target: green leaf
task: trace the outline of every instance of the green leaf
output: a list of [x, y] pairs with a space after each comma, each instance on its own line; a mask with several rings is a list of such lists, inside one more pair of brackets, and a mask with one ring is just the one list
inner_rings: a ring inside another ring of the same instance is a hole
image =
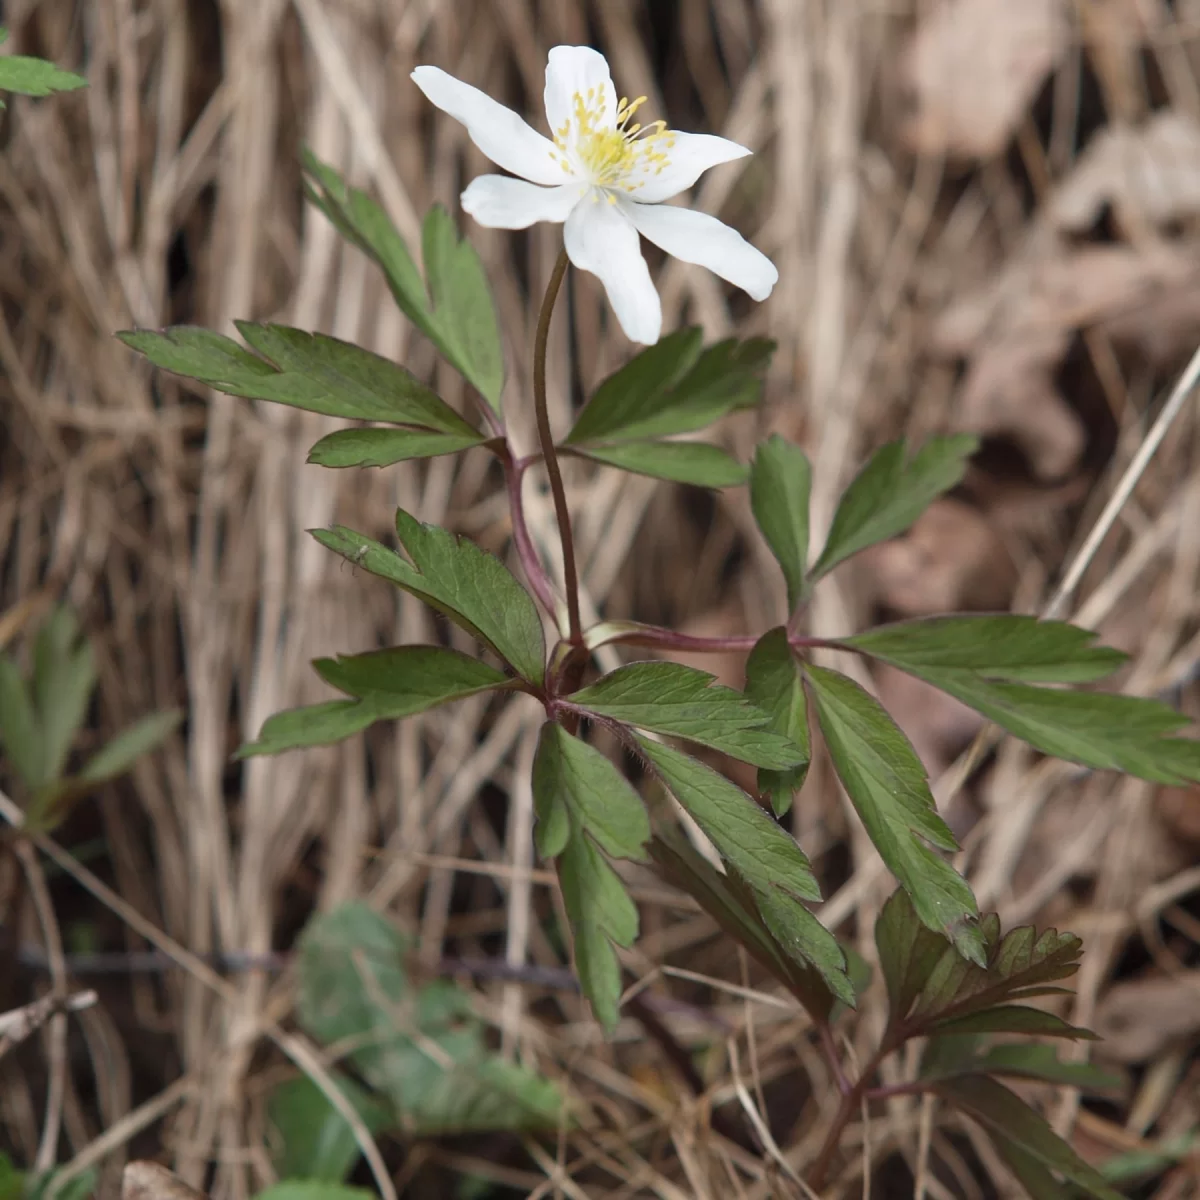
[[[273, 1164], [279, 1177], [338, 1183], [345, 1178], [361, 1154], [354, 1133], [345, 1119], [308, 1077], [300, 1076], [286, 1081], [272, 1090], [267, 1101], [267, 1115], [278, 1139], [273, 1142]], [[373, 1135], [388, 1124], [390, 1114], [386, 1106], [350, 1079], [334, 1075], [336, 1084]]]
[[1109, 1092], [1119, 1088], [1122, 1083], [1121, 1078], [1087, 1063], [1063, 1062], [1058, 1059], [1056, 1050], [1052, 1045], [1015, 1043], [995, 1046], [977, 1059], [977, 1069], [979, 1073], [1037, 1080], [1099, 1092]]
[[146, 716], [119, 733], [85, 764], [78, 777], [81, 782], [93, 784], [105, 781], [124, 773], [142, 756], [155, 748], [178, 727], [183, 718], [183, 710], [169, 710]]
[[639, 738], [640, 749], [670, 791], [691, 815], [722, 856], [753, 891], [756, 903], [770, 933], [793, 955], [813, 966], [837, 997], [853, 1006], [854, 991], [846, 974], [844, 956], [836, 940], [800, 901], [820, 899], [820, 891], [807, 859], [795, 841], [752, 800], [725, 777], [673, 748]]
[[700, 430], [732, 410], [754, 406], [762, 396], [760, 374], [768, 363], [775, 344], [764, 339], [726, 340], [701, 351], [702, 331], [693, 327], [672, 333], [640, 353], [602, 383], [579, 416], [566, 442], [574, 447], [586, 443], [639, 440]]
[[41, 786], [46, 780], [44, 765], [46, 756], [40, 722], [29, 688], [12, 660], [0, 654], [0, 742], [8, 760], [26, 788], [33, 790]]
[[303, 156], [306, 196], [324, 213], [343, 236], [369, 256], [382, 269], [398, 306], [499, 414], [503, 378], [502, 353], [494, 306], [481, 263], [469, 243], [456, 241], [452, 222], [443, 210], [436, 208], [427, 215], [423, 229], [423, 250], [432, 303], [408, 249], [382, 208], [362, 191], [348, 187], [337, 173], [306, 150]]
[[1006, 615], [933, 617], [891, 624], [842, 640], [842, 644], [903, 669], [962, 669], [974, 671], [985, 679], [1031, 683], [1078, 683], [1100, 679], [1118, 669], [1127, 660], [1125, 653], [1106, 647], [1092, 645], [1097, 635], [1064, 622], [1040, 620], [1034, 616]]
[[802, 597], [808, 552], [811, 467], [805, 453], [775, 434], [759, 445], [750, 468], [750, 498], [754, 517], [767, 543], [780, 566], [786, 581], [789, 611], [795, 610]]
[[279, 712], [266, 720], [257, 740], [240, 747], [237, 757], [248, 757], [340, 741], [380, 720], [401, 719], [443, 703], [509, 685], [511, 681], [499, 670], [448, 648], [413, 645], [353, 656], [315, 660], [314, 667], [327, 683], [358, 698], [352, 701], [334, 701]]
[[[539, 821], [553, 820], [551, 813], [560, 807], [568, 810], [573, 825], [583, 830], [610, 856], [640, 861], [645, 859], [645, 844], [650, 836], [650, 824], [642, 800], [617, 769], [602, 753], [566, 731], [560, 724], [548, 721], [542, 727], [533, 770], [533, 790]], [[543, 848], [540, 843], [545, 835], [539, 833], [539, 849], [544, 856], [553, 857], [559, 850]]]
[[748, 658], [746, 666], [746, 697], [771, 717], [768, 728], [786, 738], [801, 750], [803, 757], [798, 765], [782, 770], [760, 769], [758, 783], [760, 792], [770, 796], [773, 810], [780, 817], [790, 809], [795, 792], [804, 784], [811, 758], [811, 746], [806, 697], [799, 667], [790, 647], [786, 628], [780, 627], [765, 634], [756, 644]]
[[435, 206], [425, 217], [422, 232], [424, 266], [434, 307], [433, 319], [446, 356], [479, 391], [498, 413], [504, 381], [504, 366], [498, 322], [486, 275], [479, 257], [469, 242], [458, 238], [453, 220], [443, 207]]
[[973, 1076], [969, 1078], [944, 1080], [936, 1084], [935, 1089], [940, 1097], [974, 1119], [993, 1138], [1010, 1144], [1046, 1169], [1056, 1172], [1100, 1200], [1122, 1200], [1119, 1194], [1110, 1188], [1100, 1174], [1081, 1159], [1067, 1143], [1057, 1136], [1043, 1118], [1006, 1087], [987, 1077]]
[[1001, 1005], [954, 1017], [949, 1017], [935, 1022], [929, 1027], [931, 1032], [941, 1034], [1007, 1033], [1089, 1040], [1097, 1040], [1095, 1033], [1071, 1025], [1053, 1013], [1023, 1005]]
[[527, 680], [537, 685], [544, 677], [545, 645], [541, 621], [532, 599], [502, 563], [470, 541], [433, 526], [420, 523], [401, 509], [396, 518], [399, 538], [412, 561], [366, 537], [342, 526], [310, 531], [319, 542], [364, 569], [394, 583], [452, 619], [513, 666]]
[[373, 1192], [369, 1190], [333, 1182], [314, 1179], [286, 1179], [256, 1194], [255, 1200], [377, 1200]]
[[916, 914], [927, 927], [946, 934], [965, 957], [983, 964], [983, 944], [975, 922], [979, 913], [970, 887], [934, 849], [951, 850], [958, 848], [950, 831], [937, 812], [924, 767], [906, 738], [879, 703], [848, 677], [814, 666], [805, 666], [805, 675], [811, 688], [822, 732], [838, 775], [882, 859], [912, 899]]
[[620, 1018], [618, 1004], [621, 991], [620, 967], [613, 945], [630, 947], [638, 934], [638, 913], [620, 878], [590, 839], [577, 830], [571, 835], [556, 862], [564, 904], [573, 933], [576, 970], [583, 990], [590, 1002], [597, 1019], [611, 1033]]
[[473, 1016], [470, 995], [451, 981], [440, 980], [415, 988], [403, 964], [410, 945], [389, 922], [362, 902], [352, 902], [313, 918], [299, 940], [297, 959], [297, 1013], [302, 1026], [322, 1044], [349, 1046], [347, 1058], [364, 1081], [387, 1098], [398, 1115], [401, 1130], [415, 1137], [486, 1131], [553, 1129], [558, 1125], [564, 1100], [556, 1085], [489, 1052], [481, 1023]]
[[1200, 778], [1200, 742], [1163, 736], [1186, 725], [1189, 719], [1159, 701], [1130, 696], [1062, 690], [1019, 683], [991, 682], [972, 670], [907, 666], [902, 668], [965, 703], [1042, 752], [1098, 769], [1116, 769], [1153, 782], [1177, 784]]
[[748, 470], [720, 447], [700, 442], [663, 441], [641, 441], [601, 445], [571, 446], [571, 452], [604, 464], [635, 473], [674, 482], [710, 488], [720, 488], [740, 485], [746, 481]]
[[907, 893], [900, 888], [887, 900], [876, 921], [875, 940], [889, 998], [890, 1022], [894, 1024], [907, 1018], [915, 1000], [925, 987], [935, 967], [950, 947], [946, 937], [922, 924]]
[[895, 537], [907, 530], [935, 498], [957, 486], [965, 473], [967, 461], [978, 448], [978, 439], [971, 435], [930, 438], [908, 463], [903, 440], [887, 444], [876, 452], [845, 491], [835, 512], [825, 547], [809, 575], [810, 584], [841, 562], [873, 544]]
[[417, 458], [431, 457], [454, 453], [482, 444], [485, 440], [481, 434], [452, 434], [404, 429], [357, 428], [338, 431], [325, 436], [315, 443], [308, 455], [308, 463], [333, 468], [375, 466], [382, 467]]
[[61, 777], [72, 744], [84, 722], [96, 682], [96, 674], [91, 647], [79, 628], [77, 620], [67, 607], [59, 607], [52, 612], [40, 630], [34, 643], [33, 701], [38, 714], [41, 736], [43, 777], [37, 781], [38, 786], [49, 783]]
[[[16, 55], [0, 55], [0, 90], [36, 97], [43, 97], [55, 93], [75, 90], [86, 86], [87, 80], [76, 74], [59, 68], [47, 61], [35, 57]], [[0, 37], [0, 42], [7, 39]]]
[[511, 682], [502, 672], [484, 662], [451, 649], [437, 646], [406, 645], [356, 655], [314, 660], [314, 668], [327, 683], [343, 692], [369, 702], [388, 718], [406, 717], [447, 701], [505, 686]]
[[803, 750], [786, 738], [765, 728], [771, 716], [748, 702], [743, 694], [713, 682], [714, 677], [696, 669], [669, 662], [639, 662], [620, 667], [566, 700], [581, 712], [604, 716], [655, 732], [685, 738], [762, 767], [780, 769], [799, 764], [804, 758]]

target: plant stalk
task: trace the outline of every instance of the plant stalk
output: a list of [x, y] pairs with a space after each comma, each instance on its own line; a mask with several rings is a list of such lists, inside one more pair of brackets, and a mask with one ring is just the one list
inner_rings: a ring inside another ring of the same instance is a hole
[[569, 261], [564, 248], [557, 258], [543, 301], [535, 334], [533, 373], [535, 412], [541, 449], [550, 483], [562, 545], [564, 564], [564, 581], [568, 614], [568, 641], [573, 646], [581, 646], [583, 642], [578, 590], [578, 579], [572, 530], [564, 486], [549, 420], [546, 389], [546, 359], [549, 329], [554, 307]]

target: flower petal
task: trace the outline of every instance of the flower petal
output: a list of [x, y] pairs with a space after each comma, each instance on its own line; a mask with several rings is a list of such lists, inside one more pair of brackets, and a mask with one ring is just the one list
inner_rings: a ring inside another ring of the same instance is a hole
[[585, 184], [569, 184], [552, 187], [544, 187], [506, 176], [484, 175], [474, 179], [461, 195], [461, 207], [480, 224], [489, 228], [523, 229], [542, 221], [558, 223], [564, 222], [587, 189]]
[[635, 203], [622, 199], [619, 206], [640, 233], [669, 254], [683, 261], [702, 266], [746, 291], [755, 300], [766, 300], [778, 279], [778, 271], [768, 258], [750, 244], [736, 231], [713, 216], [687, 208]]
[[657, 203], [666, 200], [691, 187], [703, 172], [714, 166], [750, 155], [751, 151], [732, 141], [712, 135], [684, 133], [672, 130], [667, 132], [660, 145], [669, 141], [671, 149], [662, 148], [668, 162], [645, 173], [638, 171], [631, 174], [625, 182], [635, 186], [631, 198], [640, 203]]
[[477, 89], [432, 66], [421, 66], [412, 71], [412, 79], [433, 104], [463, 124], [477, 147], [493, 162], [504, 169], [538, 184], [555, 185], [566, 181], [569, 177], [555, 159], [555, 149], [551, 142], [533, 129], [517, 114]]
[[[611, 79], [608, 63], [602, 54], [591, 47], [555, 46], [549, 51], [544, 96], [547, 117], [552, 135], [560, 134], [566, 125], [566, 138], [572, 142], [575, 129], [575, 94], [580, 95], [586, 107], [599, 109], [597, 127], [603, 129], [614, 128], [616, 119], [616, 91]], [[590, 102], [588, 95], [590, 89], [594, 89]]]
[[634, 206], [609, 203], [604, 193], [594, 192], [575, 207], [564, 226], [564, 243], [571, 262], [578, 268], [594, 274], [601, 280], [622, 330], [633, 341], [645, 344], [657, 343], [661, 330], [662, 317], [660, 301], [641, 251], [637, 232], [622, 210]]

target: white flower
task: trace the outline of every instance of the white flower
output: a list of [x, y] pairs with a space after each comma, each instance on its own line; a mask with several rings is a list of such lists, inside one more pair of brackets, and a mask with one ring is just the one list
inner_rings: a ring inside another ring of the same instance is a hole
[[520, 230], [540, 221], [565, 222], [564, 245], [573, 265], [599, 276], [626, 336], [639, 343], [657, 342], [662, 324], [660, 301], [639, 248], [639, 233], [680, 260], [706, 267], [761, 301], [769, 295], [779, 275], [772, 263], [734, 230], [710, 215], [661, 203], [689, 188], [707, 168], [748, 155], [748, 149], [720, 137], [676, 132], [658, 121], [644, 127], [631, 121], [645, 98], [618, 101], [605, 57], [588, 47], [557, 46], [549, 52], [544, 99], [553, 141], [539, 134], [511, 110], [434, 66], [419, 66], [411, 76], [432, 103], [465, 125], [472, 140], [490, 160], [521, 179], [489, 174], [475, 179], [461, 195], [462, 208], [484, 226]]

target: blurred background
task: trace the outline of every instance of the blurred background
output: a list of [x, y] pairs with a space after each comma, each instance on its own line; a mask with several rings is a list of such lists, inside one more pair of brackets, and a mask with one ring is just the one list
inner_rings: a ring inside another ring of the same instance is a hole
[[[235, 764], [230, 755], [275, 710], [326, 698], [309, 659], [430, 637], [425, 610], [321, 550], [303, 530], [337, 521], [386, 538], [396, 504], [508, 554], [507, 507], [484, 454], [347, 474], [304, 465], [308, 446], [336, 422], [208, 393], [147, 369], [113, 331], [188, 322], [226, 331], [241, 317], [323, 330], [396, 358], [459, 404], [462, 385], [397, 313], [376, 272], [302, 198], [298, 158], [304, 145], [377, 197], [411, 245], [427, 207], [443, 202], [486, 261], [506, 341], [509, 419], [532, 446], [527, 367], [535, 309], [558, 249], [556, 227], [516, 235], [477, 228], [458, 211], [458, 192], [487, 166], [460, 126], [425, 104], [408, 72], [431, 62], [510, 104], [541, 128], [545, 53], [554, 43], [593, 44], [609, 57], [617, 87], [678, 128], [732, 137], [755, 155], [706, 175], [690, 202], [736, 226], [776, 262], [781, 283], [763, 306], [647, 246], [669, 327], [697, 322], [709, 337], [766, 333], [779, 342], [761, 410], [728, 419], [719, 435], [742, 459], [771, 430], [802, 443], [814, 461], [816, 529], [867, 453], [887, 438], [971, 430], [984, 445], [965, 483], [911, 530], [836, 574], [811, 612], [814, 633], [847, 633], [872, 620], [956, 610], [1039, 611], [1200, 338], [1200, 2], [1174, 0], [7, 0], [8, 50], [41, 55], [87, 76], [87, 90], [37, 102], [15, 99], [0, 117], [0, 648], [25, 669], [36, 631], [56, 604], [71, 605], [93, 647], [99, 683], [73, 754], [84, 755], [143, 714], [181, 707], [185, 723], [129, 774], [75, 803], [54, 836], [118, 894], [123, 913], [48, 867], [46, 890], [66, 955], [104, 954], [102, 974], [75, 973], [101, 997], [64, 1035], [35, 1037], [0, 1065], [0, 1143], [16, 1165], [99, 1164], [102, 1195], [128, 1156], [158, 1156], [216, 1197], [250, 1196], [273, 1177], [268, 1098], [285, 1060], [261, 1039], [265, 1021], [290, 1021], [286, 952], [313, 911], [362, 896], [412, 937], [415, 968], [433, 975], [464, 958], [492, 963], [471, 985], [497, 1050], [581, 1091], [617, 1136], [562, 1135], [556, 1156], [508, 1134], [387, 1145], [405, 1195], [799, 1195], [756, 1151], [716, 1147], [690, 1094], [632, 1019], [608, 1045], [564, 980], [552, 877], [533, 858], [529, 781], [538, 707], [468, 701], [331, 749]], [[1123, 1080], [1108, 1101], [1054, 1100], [1046, 1111], [1091, 1162], [1144, 1152], [1152, 1166], [1129, 1195], [1200, 1196], [1191, 1135], [1200, 1122], [1200, 793], [1084, 774], [1006, 740], [946, 808], [983, 908], [1081, 933], [1088, 952], [1067, 1017], [1107, 1036], [1091, 1054]], [[573, 464], [567, 481], [578, 516], [587, 609], [715, 634], [760, 630], [784, 616], [783, 590], [753, 530], [744, 490], [704, 493]], [[695, 908], [648, 873], [636, 875], [643, 936], [626, 963], [657, 997], [719, 1106], [735, 1096], [738, 1043], [785, 1160], [802, 1170], [830, 1088], [795, 1012], [678, 975], [678, 969], [741, 986], [762, 981]], [[1200, 475], [1194, 408], [1185, 408], [1064, 613], [1134, 655], [1124, 685], [1191, 707], [1197, 653]], [[911, 1195], [921, 1153], [928, 1196], [1015, 1196], [1004, 1170], [966, 1128], [939, 1129], [923, 1151], [915, 1110], [877, 1121], [843, 1194]], [[839, 935], [863, 946], [889, 884], [819, 764], [794, 812]], [[575, 276], [551, 346], [551, 400], [560, 430], [584, 391], [631, 354], [592, 278]], [[874, 682], [937, 779], [978, 732], [978, 717], [904, 676], [880, 673]], [[14, 857], [3, 864], [5, 1010], [47, 988], [49, 943]], [[140, 917], [224, 970], [223, 996], [193, 967], [155, 960], [131, 919]], [[550, 506], [532, 496], [534, 535], [554, 554]], [[736, 655], [696, 662], [741, 687]], [[869, 1003], [848, 1034], [865, 1046], [880, 1018]]]

